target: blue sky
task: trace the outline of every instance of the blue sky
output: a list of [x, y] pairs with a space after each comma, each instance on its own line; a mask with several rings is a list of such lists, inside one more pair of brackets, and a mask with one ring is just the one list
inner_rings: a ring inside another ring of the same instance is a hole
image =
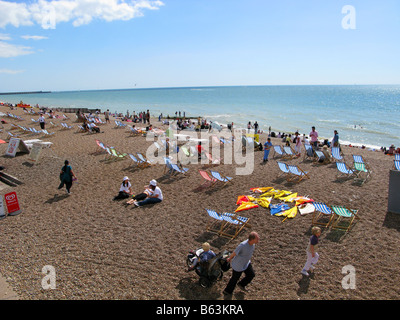
[[[330, 1], [316, 0], [283, 0], [279, 1], [257, 0], [202, 0], [122, 1], [118, 0], [10, 1], [0, 1], [0, 92], [42, 90], [60, 91], [69, 90], [199, 86], [315, 84], [400, 84], [400, 41], [400, 0], [375, 1], [367, 0]], [[348, 15], [341, 12], [344, 5], [351, 5], [355, 10], [355, 29], [343, 29], [342, 20]], [[45, 19], [51, 12], [56, 20]], [[49, 21], [55, 22], [52, 29]]]

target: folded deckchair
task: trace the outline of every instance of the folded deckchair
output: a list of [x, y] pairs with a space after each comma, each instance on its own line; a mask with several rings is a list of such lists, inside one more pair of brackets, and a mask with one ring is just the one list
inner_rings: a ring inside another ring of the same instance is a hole
[[337, 170], [338, 170], [337, 177], [338, 178], [346, 177], [348, 178], [353, 177], [357, 177], [356, 172], [348, 167], [345, 162], [336, 162]]
[[[335, 214], [336, 214], [337, 218], [333, 223], [332, 225], [332, 229], [336, 229], [341, 230], [347, 232], [352, 226], [355, 219], [360, 219], [358, 215], [358, 210], [350, 209], [347, 208], [343, 206], [331, 206], [331, 208]], [[349, 221], [342, 224], [340, 223], [345, 220]]]
[[288, 165], [288, 168], [291, 174], [292, 174], [292, 178], [291, 176], [288, 181], [292, 181], [290, 182], [297, 180], [296, 182], [299, 182], [305, 178], [309, 179], [308, 172], [304, 171], [301, 169], [296, 165]]
[[313, 214], [312, 222], [312, 226], [317, 226], [328, 227], [332, 221], [334, 217], [334, 214], [332, 210], [329, 206], [322, 202], [313, 202], [313, 203], [315, 210]]
[[218, 181], [223, 183], [224, 185], [228, 183], [232, 182], [232, 177], [228, 177], [223, 175], [216, 171], [212, 171], [212, 169], [210, 172], [213, 178], [214, 178]]

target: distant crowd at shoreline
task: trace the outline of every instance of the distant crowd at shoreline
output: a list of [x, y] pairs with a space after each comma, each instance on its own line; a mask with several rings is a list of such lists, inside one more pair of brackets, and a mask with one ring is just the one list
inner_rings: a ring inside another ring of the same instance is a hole
[[[98, 117], [106, 114], [127, 122], [150, 124], [151, 117], [158, 119], [158, 121], [169, 126], [170, 120], [174, 120], [179, 130], [183, 130], [187, 129], [196, 131], [203, 130], [210, 130], [214, 128], [220, 130], [225, 128], [232, 131], [235, 127], [233, 122], [226, 125], [217, 123], [213, 124], [213, 121], [208, 121], [200, 116], [196, 117], [194, 122], [192, 117], [186, 117], [186, 111], [176, 111], [174, 116], [167, 115], [166, 117], [162, 113], [157, 117], [151, 115], [149, 109], [137, 113], [134, 110], [131, 114], [128, 109], [126, 114], [120, 113], [111, 113], [109, 110], [102, 112], [100, 108], [93, 109], [79, 108], [47, 108], [37, 104], [33, 107], [40, 109], [41, 112], [45, 113], [49, 111], [51, 115], [54, 112], [66, 112], [65, 110], [77, 109], [76, 114], [80, 113], [84, 114], [83, 109], [89, 113], [93, 113]], [[282, 142], [286, 142], [293, 137], [294, 137], [296, 133], [274, 132], [269, 126], [268, 137], [277, 138], [282, 138]], [[390, 155], [398, 153], [400, 154], [400, 147], [396, 148], [394, 144], [387, 147], [384, 146], [380, 147], [380, 151]], [[259, 134], [265, 133], [259, 127], [259, 125], [256, 120], [253, 125], [248, 121], [247, 128], [247, 133], [251, 132]], [[0, 106], [8, 107], [12, 110], [20, 106], [25, 110], [32, 106], [24, 105], [22, 101], [18, 104], [0, 102]], [[333, 142], [323, 137], [319, 143], [321, 146], [326, 145], [330, 146]], [[349, 143], [348, 146], [366, 149], [368, 146]], [[309, 138], [305, 133], [298, 135], [302, 136], [302, 141]], [[370, 148], [369, 149], [374, 151], [378, 151], [378, 148]]]

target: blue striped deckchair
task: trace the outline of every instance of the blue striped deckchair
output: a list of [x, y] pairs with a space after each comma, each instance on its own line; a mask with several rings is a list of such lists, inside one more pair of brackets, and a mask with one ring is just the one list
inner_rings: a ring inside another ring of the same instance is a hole
[[309, 144], [305, 144], [304, 147], [305, 147], [305, 151], [303, 161], [307, 159], [313, 160], [315, 156], [314, 150], [313, 149], [311, 145]]
[[344, 160], [344, 156], [341, 152], [339, 147], [332, 147], [331, 151], [332, 155], [333, 158], [338, 161], [343, 162]]
[[152, 162], [144, 157], [143, 154], [139, 153], [137, 153], [137, 154], [139, 161], [140, 166], [145, 167], [151, 166], [152, 164]]
[[208, 224], [207, 225], [206, 230], [210, 232], [216, 233], [219, 235], [225, 225], [225, 222], [222, 216], [215, 211], [208, 209], [206, 209], [207, 212], [210, 218], [211, 217], [212, 218]]
[[[334, 216], [333, 212], [329, 206], [322, 202], [313, 202], [315, 209], [312, 220], [312, 226], [317, 226], [328, 227], [332, 221], [334, 217]], [[327, 217], [328, 217], [328, 221], [325, 221]]]
[[400, 160], [394, 160], [394, 166], [396, 170], [400, 171]]
[[219, 172], [210, 170], [210, 172], [213, 178], [214, 178], [218, 181], [224, 183], [224, 185], [230, 182], [232, 182], [232, 177], [228, 177], [221, 174]]
[[308, 172], [306, 172], [301, 169], [296, 165], [288, 165], [288, 168], [292, 176], [289, 180], [291, 182], [297, 179], [296, 183], [297, 182], [299, 182], [305, 178], [308, 178], [309, 180]]
[[346, 177], [348, 178], [357, 176], [355, 171], [351, 169], [347, 166], [345, 162], [336, 162], [337, 170], [338, 170], [337, 177], [337, 178]]
[[[323, 152], [321, 151], [315, 150], [315, 154], [316, 156], [313, 160], [315, 161], [313, 162], [322, 163], [323, 163], [325, 159], [325, 156]], [[321, 160], [323, 161], [320, 161]]]
[[283, 175], [288, 179], [291, 175], [291, 174], [288, 168], [286, 163], [281, 162], [277, 161], [278, 166], [281, 171], [281, 173], [278, 177], [282, 176]]
[[276, 154], [278, 154], [278, 157], [279, 155], [282, 159], [285, 158], [286, 158], [286, 154], [282, 149], [280, 145], [273, 145], [274, 150], [273, 159], [274, 159]]
[[[359, 219], [358, 212], [358, 210], [350, 209], [349, 209], [343, 206], [331, 206], [332, 211], [339, 217], [333, 222], [332, 227], [332, 229], [336, 229], [341, 230], [347, 232], [351, 227], [355, 219]], [[348, 223], [343, 224], [339, 224], [344, 220], [348, 220]]]
[[284, 146], [283, 149], [284, 149], [285, 157], [292, 159], [293, 158], [296, 156], [294, 152], [293, 151], [290, 146]]
[[184, 175], [188, 172], [189, 168], [185, 168], [181, 167], [181, 168], [176, 164], [171, 163], [170, 165], [172, 169], [176, 172]]
[[400, 153], [396, 153], [395, 156], [395, 160], [400, 161]]
[[[241, 231], [242, 231], [244, 227], [251, 227], [248, 223], [250, 219], [250, 218], [245, 217], [236, 215], [231, 213], [223, 213], [221, 216], [225, 222], [225, 223], [219, 234], [221, 237], [228, 238], [232, 240], [236, 238]], [[231, 228], [232, 230], [233, 228], [233, 232], [229, 232]]]
[[134, 166], [137, 166], [135, 167], [141, 168], [140, 164], [139, 166], [140, 162], [133, 154], [129, 153], [128, 154], [128, 155], [132, 161]]

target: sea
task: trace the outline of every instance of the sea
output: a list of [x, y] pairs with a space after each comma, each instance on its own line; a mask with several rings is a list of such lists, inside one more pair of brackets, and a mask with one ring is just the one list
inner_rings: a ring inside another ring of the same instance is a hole
[[372, 149], [388, 148], [392, 144], [399, 148], [400, 142], [400, 85], [277, 85], [275, 86], [239, 86], [193, 87], [104, 90], [64, 91], [30, 94], [0, 95], [0, 102], [18, 103], [22, 101], [27, 104], [55, 108], [59, 107], [99, 109], [103, 112], [108, 109], [113, 113], [131, 113], [150, 110], [151, 115], [157, 117], [161, 114], [165, 117], [181, 113], [194, 118], [200, 116], [216, 124], [223, 125], [233, 122], [235, 128], [247, 128], [247, 123], [257, 121], [261, 130], [268, 132], [269, 128], [275, 132], [309, 134], [313, 125], [321, 138], [332, 139], [334, 130], [338, 130], [340, 143], [366, 147]]

